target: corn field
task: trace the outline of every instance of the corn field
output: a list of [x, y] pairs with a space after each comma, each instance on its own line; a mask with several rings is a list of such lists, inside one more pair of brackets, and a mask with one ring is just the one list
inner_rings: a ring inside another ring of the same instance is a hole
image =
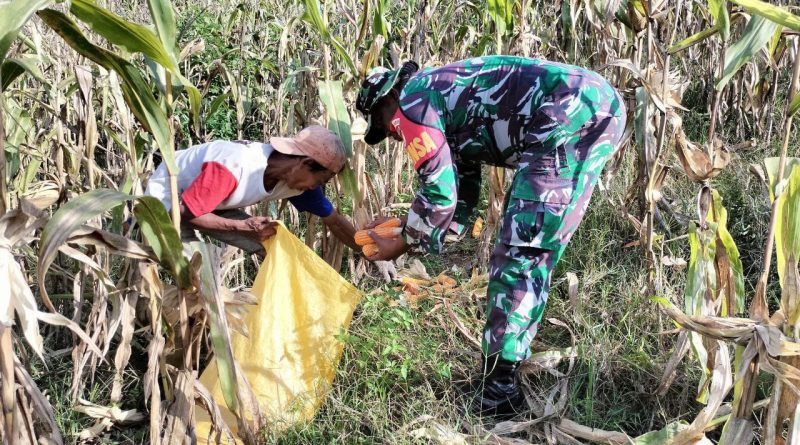
[[[638, 296], [675, 340], [658, 344], [669, 359], [659, 364], [661, 385], [644, 391], [663, 396], [677, 380], [696, 382], [691, 408], [635, 433], [580, 425], [566, 416], [569, 379], [565, 377], [556, 396], [532, 396], [534, 420], [470, 427], [437, 424], [416, 436], [403, 432], [377, 441], [392, 443], [522, 443], [701, 444], [800, 443], [800, 159], [794, 115], [800, 108], [800, 6], [789, 1], [733, 0], [451, 0], [273, 0], [213, 1], [0, 0], [0, 398], [2, 443], [100, 443], [123, 424], [143, 431], [141, 443], [195, 444], [195, 411], [208, 411], [218, 438], [233, 435], [197, 375], [211, 359], [217, 363], [226, 404], [237, 416], [239, 440], [250, 445], [276, 440], [230, 350], [230, 336], [241, 329], [241, 314], [254, 300], [248, 289], [259, 261], [234, 249], [202, 244], [191, 261], [182, 256], [177, 205], [170, 214], [157, 199], [142, 196], [148, 177], [162, 161], [168, 166], [177, 203], [175, 151], [215, 139], [267, 140], [271, 135], [291, 135], [313, 122], [328, 126], [344, 140], [350, 166], [327, 186], [326, 195], [359, 227], [380, 216], [404, 210], [414, 195], [413, 171], [401, 144], [388, 140], [370, 149], [363, 140], [366, 123], [353, 104], [364, 74], [374, 66], [398, 67], [406, 59], [431, 67], [478, 55], [512, 54], [580, 65], [602, 73], [624, 96], [629, 113], [624, 142], [606, 168], [593, 206], [607, 207], [630, 235], [613, 248], [642, 259]], [[376, 277], [390, 275], [344, 247], [317, 219], [283, 205], [258, 205], [252, 212], [279, 218], [331, 265], [368, 292], [387, 288]], [[481, 211], [485, 225], [475, 225], [474, 281], [482, 279], [512, 171], [487, 168]], [[765, 210], [762, 215], [736, 214], [725, 206], [731, 186], [720, 187], [720, 179], [735, 170], [764, 192], [750, 198]], [[33, 375], [47, 371], [57, 357], [71, 363], [69, 384], [62, 395], [41, 389]], [[465, 313], [451, 310], [458, 298], [444, 296], [445, 328], [474, 346], [478, 323], [462, 323]], [[68, 434], [53, 405], [57, 398], [93, 425]], [[735, 237], [731, 226], [747, 218], [759, 221], [748, 237]], [[109, 381], [101, 404], [87, 401], [99, 375]], [[576, 275], [568, 271], [570, 302], [580, 300]], [[143, 392], [143, 406], [131, 406], [127, 394], [134, 386]], [[564, 354], [554, 365], [568, 375], [575, 357]]]

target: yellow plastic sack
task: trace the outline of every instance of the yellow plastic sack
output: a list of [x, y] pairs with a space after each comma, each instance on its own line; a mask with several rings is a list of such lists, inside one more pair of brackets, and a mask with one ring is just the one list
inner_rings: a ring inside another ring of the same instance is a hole
[[[355, 308], [362, 298], [361, 293], [283, 226], [279, 226], [276, 235], [264, 243], [267, 254], [255, 280], [252, 291], [259, 301], [245, 317], [249, 338], [232, 332], [232, 347], [234, 355], [260, 403], [262, 412], [272, 428], [282, 428], [297, 422], [311, 419], [321, 404], [334, 378], [336, 366], [341, 356], [343, 344], [335, 338], [347, 330]], [[200, 376], [200, 382], [207, 387], [222, 410], [223, 417], [235, 435], [237, 424], [235, 417], [228, 411], [220, 388], [216, 365], [213, 360]], [[203, 408], [196, 406], [198, 443], [206, 443], [211, 421]]]

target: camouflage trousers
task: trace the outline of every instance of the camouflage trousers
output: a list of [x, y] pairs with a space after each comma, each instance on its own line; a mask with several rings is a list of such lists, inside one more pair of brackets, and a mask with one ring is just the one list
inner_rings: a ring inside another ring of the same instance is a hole
[[501, 358], [512, 361], [524, 360], [530, 356], [530, 345], [536, 333], [547, 302], [553, 270], [584, 215], [594, 188], [606, 162], [614, 152], [622, 136], [625, 126], [625, 106], [615, 115], [593, 115], [575, 133], [559, 139], [554, 148], [538, 143], [522, 154], [511, 187], [507, 193], [502, 223], [491, 259], [488, 291], [487, 318], [483, 334], [482, 348], [485, 355], [500, 354]]

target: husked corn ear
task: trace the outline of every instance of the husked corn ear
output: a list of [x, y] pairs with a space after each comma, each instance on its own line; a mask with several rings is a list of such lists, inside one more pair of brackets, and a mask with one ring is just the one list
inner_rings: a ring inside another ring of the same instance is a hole
[[374, 255], [378, 253], [379, 251], [378, 247], [376, 244], [372, 243], [373, 244], [367, 244], [362, 247], [362, 251], [365, 256], [369, 257]]
[[426, 286], [430, 284], [430, 280], [420, 279], [415, 278], [411, 277], [403, 277], [399, 280], [404, 284], [414, 284], [420, 286], [420, 285], [424, 285]]
[[471, 234], [473, 238], [479, 238], [481, 234], [484, 224], [484, 220], [480, 217], [478, 217], [475, 221]]
[[401, 220], [398, 218], [392, 218], [377, 226], [375, 227], [380, 228], [400, 227], [401, 225]]
[[[402, 228], [398, 227], [379, 227], [381, 226], [371, 229], [377, 236], [384, 238], [392, 238], [398, 236], [402, 233]], [[354, 239], [357, 244], [363, 246], [374, 243], [373, 239], [369, 235], [369, 230], [360, 230], [356, 232]]]

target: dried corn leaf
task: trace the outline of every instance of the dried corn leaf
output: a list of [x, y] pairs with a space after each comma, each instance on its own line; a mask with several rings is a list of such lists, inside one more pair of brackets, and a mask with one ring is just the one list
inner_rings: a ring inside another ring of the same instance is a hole
[[753, 427], [754, 427], [752, 419], [746, 419], [730, 416], [723, 429], [719, 444], [720, 443], [727, 445], [749, 445], [753, 443], [754, 437]]
[[192, 371], [186, 370], [178, 371], [174, 381], [173, 394], [173, 399], [167, 410], [164, 427], [160, 443], [163, 445], [184, 445], [188, 443], [193, 443], [195, 419], [194, 406], [195, 377]]
[[661, 259], [661, 264], [668, 267], [672, 267], [679, 270], [686, 268], [687, 264], [686, 260], [682, 258], [678, 257], [670, 256], [663, 256]]
[[406, 278], [410, 278], [418, 280], [431, 280], [431, 277], [428, 273], [425, 267], [419, 259], [415, 258], [410, 261], [407, 267], [402, 267], [398, 272], [398, 277], [402, 279]]
[[727, 149], [725, 149], [722, 143], [717, 141], [714, 146], [703, 149], [688, 139], [681, 128], [676, 133], [675, 139], [676, 151], [686, 174], [693, 180], [698, 182], [702, 182], [715, 177], [727, 166], [730, 161], [730, 155]]
[[64, 442], [55, 420], [54, 410], [48, 399], [39, 389], [33, 379], [15, 356], [14, 361], [14, 367], [15, 383], [21, 386], [22, 391], [27, 399], [29, 409], [34, 416], [38, 425], [37, 432], [39, 443], [43, 443], [60, 445]]
[[[198, 380], [195, 383], [195, 397], [198, 404], [206, 410], [211, 420], [211, 425], [208, 438], [197, 438], [201, 440], [205, 439], [206, 443], [234, 443], [235, 439], [233, 434], [229, 427], [225, 422], [220, 410], [220, 408], [207, 388]], [[226, 441], [221, 441], [224, 434]]]
[[596, 443], [626, 445], [632, 443], [632, 440], [627, 434], [619, 432], [602, 430], [597, 428], [593, 428], [581, 425], [569, 419], [562, 419], [557, 425], [557, 429], [561, 432], [584, 440]]
[[754, 336], [755, 326], [759, 323], [754, 320], [746, 318], [714, 317], [708, 316], [690, 316], [685, 314], [672, 304], [669, 300], [659, 297], [652, 297], [651, 300], [661, 305], [662, 309], [680, 326], [689, 330], [700, 333], [705, 336], [720, 340], [740, 342], [742, 343], [750, 340]]
[[726, 344], [721, 341], [717, 341], [715, 363], [712, 372], [710, 382], [708, 399], [706, 405], [696, 417], [690, 426], [677, 434], [673, 440], [674, 445], [704, 443], [709, 440], [705, 438], [704, 432], [706, 427], [714, 418], [718, 409], [729, 392], [732, 386], [732, 377], [729, 352]]
[[123, 375], [131, 355], [131, 342], [133, 337], [135, 325], [135, 313], [136, 305], [139, 296], [139, 292], [128, 292], [121, 301], [120, 318], [120, 322], [121, 328], [119, 344], [114, 358], [115, 372], [113, 379], [111, 395], [110, 397], [111, 403], [119, 403], [122, 399]]
[[131, 240], [129, 238], [106, 231], [88, 226], [84, 226], [74, 231], [65, 242], [82, 246], [91, 245], [108, 249], [109, 253], [134, 259], [147, 260], [157, 260], [152, 248]]
[[578, 297], [578, 293], [579, 281], [576, 274], [567, 271], [566, 275], [568, 283], [568, 294], [570, 305], [573, 311], [576, 316], [580, 313], [580, 302]]
[[129, 410], [122, 410], [116, 406], [107, 407], [96, 404], [84, 399], [79, 399], [79, 405], [72, 408], [76, 411], [96, 419], [101, 419], [106, 418], [115, 424], [124, 425], [136, 424], [144, 420], [145, 416], [133, 409]]

